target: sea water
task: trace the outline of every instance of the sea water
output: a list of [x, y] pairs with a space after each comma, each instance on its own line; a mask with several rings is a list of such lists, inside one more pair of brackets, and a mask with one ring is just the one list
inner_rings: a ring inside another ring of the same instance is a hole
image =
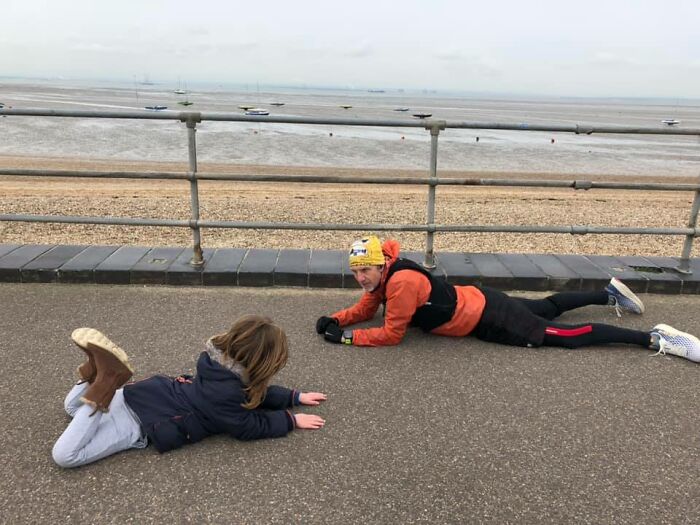
[[[211, 85], [192, 90], [185, 95], [173, 93], [175, 86], [108, 83], [83, 83], [50, 81], [0, 81], [0, 100], [6, 107], [21, 108], [104, 110], [142, 110], [145, 106], [164, 105], [168, 110], [242, 113], [241, 104], [265, 108], [273, 115], [307, 117], [392, 120], [415, 123], [414, 113], [431, 113], [434, 119], [512, 124], [621, 125], [664, 129], [663, 118], [679, 119], [679, 127], [700, 128], [700, 101], [617, 99], [530, 98], [389, 90], [380, 92], [340, 89], [286, 88], [252, 89]], [[698, 176], [700, 166], [700, 142], [695, 136], [550, 133], [550, 132], [446, 129], [439, 134], [438, 169], [500, 173], [526, 173], [587, 175]], [[430, 133], [422, 128], [382, 127], [205, 121], [197, 125], [197, 153], [200, 166], [207, 162], [267, 165], [402, 169], [428, 169], [430, 156]], [[185, 125], [178, 121], [6, 116], [0, 119], [0, 155], [143, 161], [187, 162], [187, 135]], [[178, 103], [185, 100], [194, 103], [186, 108]], [[271, 102], [285, 103], [274, 107]]]

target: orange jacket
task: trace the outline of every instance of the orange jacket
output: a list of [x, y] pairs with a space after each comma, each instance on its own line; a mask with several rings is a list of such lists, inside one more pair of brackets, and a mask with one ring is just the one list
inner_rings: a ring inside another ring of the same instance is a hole
[[[372, 319], [386, 298], [385, 318], [383, 327], [353, 330], [353, 344], [360, 346], [385, 346], [398, 344], [403, 338], [416, 310], [427, 302], [431, 291], [430, 279], [415, 270], [403, 270], [395, 273], [387, 285], [386, 278], [389, 268], [398, 257], [400, 248], [399, 243], [394, 240], [386, 240], [382, 246], [383, 253], [388, 259], [378, 288], [371, 292], [365, 292], [357, 303], [351, 307], [332, 314], [342, 327]], [[485, 296], [475, 286], [456, 286], [457, 304], [453, 319], [435, 329], [430, 333], [447, 336], [466, 336], [474, 329], [481, 317], [485, 304]]]

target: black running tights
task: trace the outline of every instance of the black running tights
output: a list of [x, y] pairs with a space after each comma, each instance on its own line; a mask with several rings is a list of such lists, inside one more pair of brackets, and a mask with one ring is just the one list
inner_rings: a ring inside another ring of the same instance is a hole
[[589, 305], [607, 305], [609, 297], [606, 291], [596, 292], [563, 292], [541, 299], [514, 298], [526, 306], [532, 313], [549, 321], [546, 326], [542, 345], [569, 348], [576, 348], [593, 345], [612, 343], [620, 343], [633, 344], [648, 348], [650, 344], [650, 336], [648, 332], [617, 327], [600, 323], [591, 323], [571, 325], [552, 321], [564, 312], [577, 308]]

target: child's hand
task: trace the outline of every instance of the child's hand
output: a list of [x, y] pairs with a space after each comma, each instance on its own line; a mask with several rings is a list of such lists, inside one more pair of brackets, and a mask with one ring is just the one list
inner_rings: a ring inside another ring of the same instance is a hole
[[296, 428], [301, 429], [319, 429], [323, 427], [326, 421], [319, 416], [311, 414], [294, 414]]
[[299, 400], [300, 404], [304, 405], [308, 405], [315, 406], [320, 404], [320, 402], [325, 401], [327, 398], [325, 394], [318, 392], [308, 392], [306, 393], [300, 393]]

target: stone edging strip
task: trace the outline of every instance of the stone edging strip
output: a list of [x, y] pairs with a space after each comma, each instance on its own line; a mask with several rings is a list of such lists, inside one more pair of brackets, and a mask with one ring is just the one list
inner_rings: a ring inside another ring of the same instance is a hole
[[[288, 286], [322, 288], [358, 288], [348, 267], [346, 251], [324, 250], [249, 249], [231, 248], [204, 249], [204, 266], [194, 267], [189, 264], [192, 254], [191, 248], [172, 247], [43, 245], [0, 244], [0, 282], [182, 285], [201, 286]], [[691, 274], [682, 274], [673, 269], [679, 265], [678, 258], [668, 257], [532, 254], [436, 253], [437, 267], [434, 272], [447, 278], [452, 284], [480, 284], [506, 290], [526, 290], [547, 291], [600, 289], [613, 276], [620, 278], [633, 290], [641, 293], [700, 294], [700, 259], [694, 257], [690, 262]], [[409, 252], [401, 254], [419, 263], [424, 259], [422, 252]]]

